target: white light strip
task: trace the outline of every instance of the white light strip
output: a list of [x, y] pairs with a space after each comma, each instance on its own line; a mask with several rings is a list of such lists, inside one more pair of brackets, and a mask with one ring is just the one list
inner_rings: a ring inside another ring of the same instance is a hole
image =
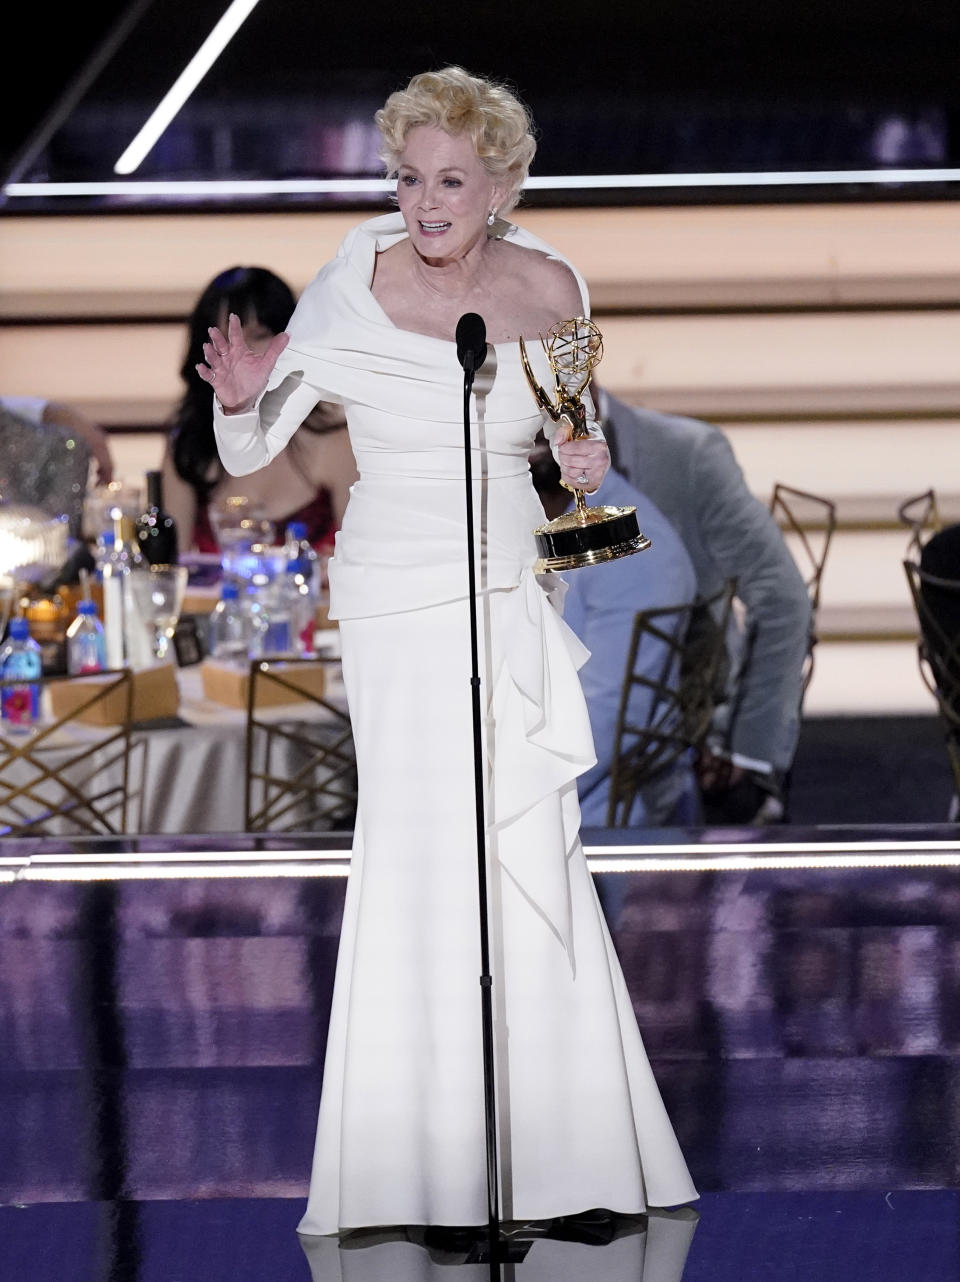
[[[960, 843], [943, 840], [909, 842], [893, 839], [862, 842], [756, 843], [718, 843], [658, 845], [586, 846], [585, 851], [592, 873], [672, 873], [797, 871], [960, 867]], [[0, 863], [0, 883], [18, 881], [162, 880], [215, 878], [342, 877], [349, 875], [349, 854], [343, 850], [319, 849], [308, 851], [181, 851], [139, 855], [45, 854], [19, 860], [7, 858]]]
[[94, 854], [39, 854], [17, 862], [21, 865], [41, 866], [47, 864], [81, 864], [88, 863], [125, 865], [132, 864], [186, 863], [251, 862], [267, 863], [272, 861], [281, 862], [293, 860], [349, 860], [349, 852], [342, 849], [315, 850], [241, 851], [183, 851], [106, 854], [98, 852]]
[[728, 854], [742, 855], [745, 849], [755, 854], [771, 855], [792, 852], [799, 854], [816, 853], [837, 854], [863, 852], [890, 853], [935, 852], [957, 852], [960, 859], [960, 837], [956, 840], [930, 840], [908, 841], [897, 839], [862, 841], [757, 842], [693, 843], [632, 845], [584, 845], [584, 851], [589, 856], [642, 856], [656, 852], [656, 856], [668, 854], [689, 855], [694, 853], [719, 855]]
[[[893, 185], [960, 182], [960, 169], [875, 169], [840, 171], [784, 171], [723, 173], [572, 175], [530, 177], [524, 190], [554, 191], [564, 190], [691, 189], [713, 187], [827, 186], [868, 183]], [[11, 198], [116, 196], [121, 197], [259, 196], [393, 193], [396, 182], [387, 178], [326, 179], [144, 181], [111, 182], [13, 182], [4, 187], [4, 194]]]
[[933, 868], [944, 867], [960, 868], [960, 853], [928, 854], [865, 854], [809, 855], [799, 850], [793, 857], [732, 855], [710, 860], [701, 858], [678, 856], [666, 859], [654, 856], [611, 858], [594, 855], [587, 860], [591, 871], [604, 873], [701, 872], [748, 872], [796, 870], [829, 870]]
[[259, 0], [232, 0], [229, 6], [180, 75], [154, 110], [146, 122], [114, 165], [114, 172], [120, 174], [132, 174], [139, 166], [256, 5]]
[[[650, 856], [637, 858], [609, 858], [590, 856], [588, 864], [592, 873], [740, 873], [786, 871], [840, 871], [898, 869], [960, 868], [960, 854], [924, 855], [865, 855], [807, 856], [799, 853], [793, 857], [766, 857], [730, 856], [714, 860], [677, 856], [667, 859]], [[86, 882], [100, 880], [171, 880], [277, 878], [336, 878], [349, 876], [349, 860], [311, 861], [285, 864], [228, 863], [218, 864], [106, 864], [26, 866], [18, 871], [0, 870], [0, 884], [21, 881], [64, 882]]]
[[6, 194], [14, 196], [138, 196], [249, 195], [391, 193], [396, 190], [395, 180], [373, 179], [210, 180], [168, 181], [144, 180], [89, 182], [10, 183], [4, 190]]
[[879, 169], [808, 171], [714, 172], [670, 174], [627, 174], [532, 177], [527, 180], [525, 189], [547, 189], [670, 188], [744, 186], [784, 186], [829, 185], [856, 183], [902, 183], [960, 181], [960, 169], [952, 168], [905, 169]]
[[0, 881], [85, 882], [103, 880], [178, 880], [244, 878], [288, 878], [347, 877], [349, 870], [349, 862], [331, 863], [295, 863], [267, 866], [231, 864], [177, 867], [143, 864], [121, 867], [114, 864], [92, 864], [81, 867], [50, 866], [25, 868], [15, 877], [0, 873]]

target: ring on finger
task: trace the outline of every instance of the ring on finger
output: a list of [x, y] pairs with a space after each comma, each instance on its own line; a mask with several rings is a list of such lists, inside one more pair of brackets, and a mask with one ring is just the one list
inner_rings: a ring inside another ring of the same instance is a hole
[[582, 472], [576, 477], [577, 484], [586, 484], [589, 479], [587, 475], [584, 471], [580, 471]]

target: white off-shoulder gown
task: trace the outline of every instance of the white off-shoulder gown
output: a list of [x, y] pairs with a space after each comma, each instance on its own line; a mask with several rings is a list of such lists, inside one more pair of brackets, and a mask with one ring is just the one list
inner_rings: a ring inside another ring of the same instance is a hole
[[[487, 1218], [476, 824], [463, 436], [463, 375], [453, 343], [396, 328], [370, 292], [375, 254], [406, 234], [398, 214], [361, 223], [306, 290], [289, 327], [291, 338], [257, 412], [214, 419], [220, 452], [229, 470], [250, 471], [277, 453], [318, 398], [343, 402], [359, 471], [330, 567], [332, 613], [341, 625], [344, 675], [357, 754], [360, 797], [337, 967], [308, 1207], [298, 1229], [308, 1235], [374, 1225], [481, 1225]], [[517, 344], [491, 346], [471, 402], [483, 749], [502, 1216], [506, 1220], [544, 1219], [599, 1207], [625, 1213], [681, 1204], [697, 1196], [648, 1062], [622, 974], [579, 841], [576, 779], [595, 759], [578, 670], [587, 655], [534, 574], [534, 528], [545, 519], [526, 462], [541, 419], [522, 370]], [[506, 239], [560, 257], [531, 234], [512, 227]], [[545, 386], [551, 378], [539, 344], [530, 344]]]

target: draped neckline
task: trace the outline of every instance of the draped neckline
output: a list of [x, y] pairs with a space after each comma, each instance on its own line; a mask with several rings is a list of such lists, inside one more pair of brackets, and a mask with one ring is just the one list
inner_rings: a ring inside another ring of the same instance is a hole
[[[445, 339], [419, 331], [403, 328], [394, 322], [376, 298], [372, 288], [377, 255], [409, 238], [401, 213], [390, 213], [367, 221], [356, 227], [343, 243], [341, 251], [362, 282], [364, 295], [379, 320], [399, 334], [407, 334], [449, 347], [455, 345], [455, 339]], [[506, 231], [498, 239], [510, 240], [541, 253], [548, 259], [569, 264], [535, 236], [514, 224], [508, 222]], [[505, 349], [518, 349], [518, 340], [506, 340], [488, 345], [500, 352]], [[575, 272], [578, 286], [585, 300], [585, 287], [579, 275]], [[541, 338], [538, 334], [532, 337], [524, 336], [525, 343], [537, 342]]]

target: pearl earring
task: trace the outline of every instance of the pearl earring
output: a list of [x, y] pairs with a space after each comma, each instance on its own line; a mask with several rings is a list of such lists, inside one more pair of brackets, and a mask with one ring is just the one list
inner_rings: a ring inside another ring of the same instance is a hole
[[493, 226], [496, 220], [496, 210], [491, 210], [488, 216], [487, 221], [488, 226]]

